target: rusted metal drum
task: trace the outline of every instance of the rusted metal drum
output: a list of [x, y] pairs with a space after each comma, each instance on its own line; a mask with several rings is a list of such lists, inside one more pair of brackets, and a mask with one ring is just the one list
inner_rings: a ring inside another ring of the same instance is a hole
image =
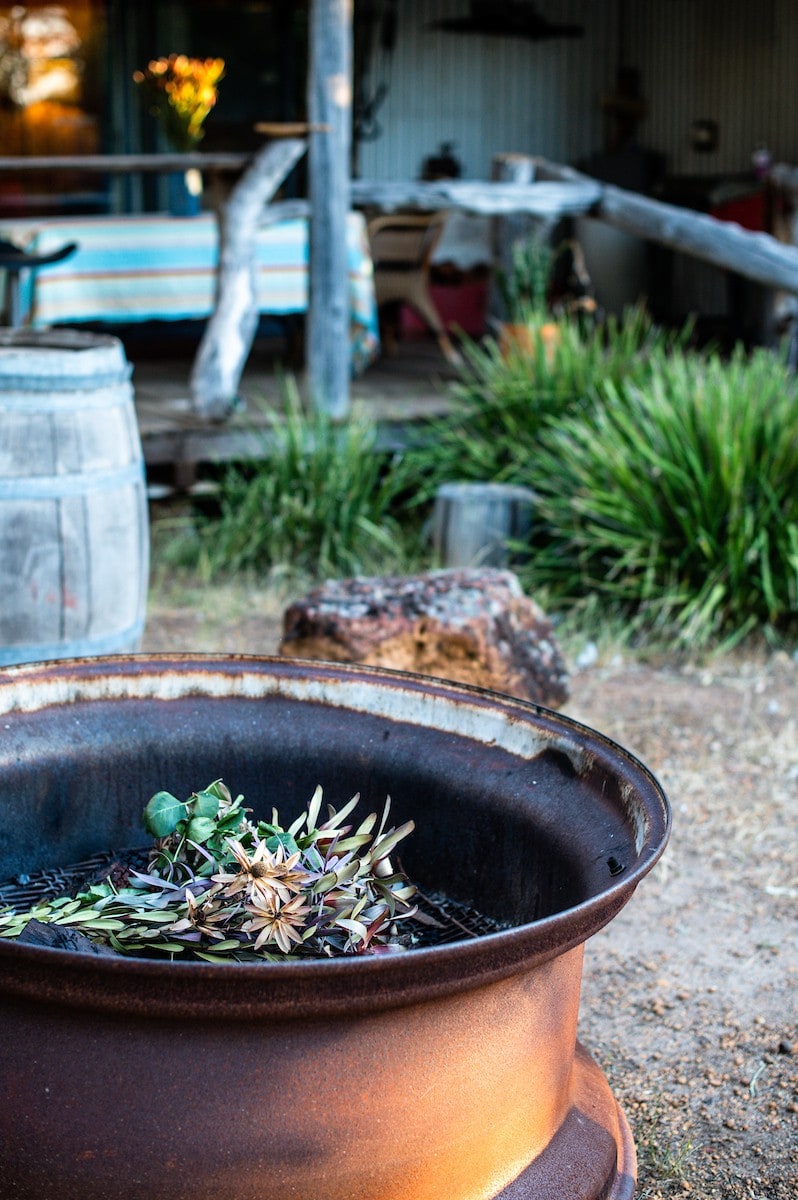
[[663, 851], [669, 828], [668, 802], [650, 772], [617, 745], [557, 714], [508, 697], [410, 675], [297, 660], [160, 656], [16, 667], [0, 675], [0, 879], [147, 840], [136, 831], [143, 803], [161, 787], [183, 796], [220, 776], [259, 813], [297, 814], [320, 782], [334, 805], [360, 790], [368, 812], [391, 794], [393, 820], [417, 822], [403, 849], [403, 866], [420, 886], [470, 903], [508, 927], [472, 940], [385, 956], [265, 965], [184, 963], [93, 956], [0, 940], [0, 1145], [4, 1196], [18, 1200], [193, 1200], [198, 1193], [219, 1200], [489, 1200], [628, 1200], [634, 1191], [635, 1155], [628, 1128], [602, 1074], [576, 1041], [583, 943], [617, 913]]
[[144, 622], [149, 560], [149, 533], [143, 457], [133, 400], [130, 366], [118, 338], [64, 329], [38, 331], [0, 330], [0, 578], [0, 664], [133, 651], [139, 647]]

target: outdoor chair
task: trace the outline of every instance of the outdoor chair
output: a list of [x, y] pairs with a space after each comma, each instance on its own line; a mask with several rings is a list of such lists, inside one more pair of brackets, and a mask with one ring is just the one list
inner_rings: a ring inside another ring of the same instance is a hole
[[[377, 306], [381, 311], [389, 305], [397, 310], [401, 304], [406, 304], [416, 312], [435, 335], [442, 352], [449, 362], [460, 363], [460, 358], [447, 333], [430, 293], [430, 271], [432, 255], [444, 229], [446, 212], [437, 212], [432, 214], [400, 213], [377, 217], [369, 222], [368, 229], [374, 266], [374, 281]], [[395, 330], [386, 326], [385, 346], [390, 354], [394, 346]]]
[[17, 328], [22, 324], [22, 313], [20, 275], [23, 270], [34, 269], [63, 261], [74, 253], [78, 247], [77, 243], [69, 243], [54, 251], [41, 255], [29, 254], [14, 243], [0, 238], [0, 268], [6, 272], [4, 306], [7, 323], [10, 327]]

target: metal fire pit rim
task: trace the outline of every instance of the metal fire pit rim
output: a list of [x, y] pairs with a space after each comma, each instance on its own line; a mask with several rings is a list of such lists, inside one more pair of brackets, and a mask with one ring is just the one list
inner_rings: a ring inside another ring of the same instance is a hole
[[[37, 708], [6, 708], [3, 698], [18, 685], [67, 676], [86, 684], [99, 677], [144, 678], [148, 673], [161, 677], [166, 669], [188, 678], [201, 671], [223, 672], [230, 679], [267, 671], [291, 677], [361, 680], [469, 703], [479, 709], [497, 709], [520, 723], [532, 716], [555, 732], [563, 730], [588, 738], [590, 746], [647, 783], [649, 797], [658, 800], [634, 866], [595, 896], [547, 917], [462, 942], [413, 950], [395, 955], [263, 964], [217, 964], [106, 957], [0, 941], [0, 958], [18, 979], [11, 989], [26, 991], [25, 967], [40, 975], [50, 971], [65, 983], [64, 1003], [72, 992], [70, 981], [80, 976], [74, 1003], [124, 1008], [130, 999], [124, 995], [126, 979], [170, 981], [163, 996], [150, 994], [148, 1012], [153, 1013], [153, 1004], [166, 1015], [202, 1015], [234, 979], [237, 993], [229, 1015], [251, 1018], [254, 1010], [272, 1016], [284, 1011], [293, 1018], [316, 1010], [316, 987], [323, 979], [329, 1011], [365, 1011], [413, 1003], [431, 998], [430, 975], [437, 975], [432, 992], [443, 996], [504, 978], [520, 969], [538, 966], [587, 940], [616, 915], [663, 852], [670, 832], [671, 812], [664, 791], [652, 772], [633, 755], [601, 733], [544, 707], [488, 690], [414, 674], [371, 667], [264, 656], [216, 654], [143, 654], [110, 656], [15, 666], [0, 672], [0, 716]], [[86, 983], [87, 975], [115, 992], [114, 981], [118, 981], [120, 995], [95, 996]], [[210, 996], [197, 999], [193, 992], [199, 979]], [[415, 971], [426, 976], [423, 986], [412, 984]], [[92, 698], [90, 686], [74, 699]], [[263, 997], [264, 979], [269, 979], [269, 996]]]
[[[597, 913], [595, 899], [541, 920], [466, 941], [381, 956], [351, 956], [328, 960], [311, 959], [266, 963], [213, 963], [111, 956], [20, 943], [0, 938], [1, 992], [41, 997], [43, 985], [59, 1007], [76, 1007], [101, 1012], [135, 1013], [138, 1000], [126, 990], [132, 979], [147, 989], [144, 1011], [148, 1016], [181, 1019], [199, 1019], [212, 1016], [223, 999], [226, 1020], [303, 1020], [318, 1015], [319, 986], [324, 986], [325, 1017], [377, 1012], [440, 999], [500, 982], [522, 971], [534, 971], [579, 946], [613, 919], [629, 898], [634, 887]], [[562, 936], [562, 927], [578, 912], [585, 918], [569, 937]]]
[[[664, 850], [671, 834], [672, 814], [663, 786], [651, 770], [635, 755], [603, 733], [568, 716], [535, 703], [484, 688], [425, 675], [366, 665], [270, 656], [215, 653], [143, 653], [54, 660], [48, 662], [14, 665], [0, 672], [0, 716], [33, 711], [59, 703], [119, 699], [154, 699], [166, 702], [196, 695], [211, 699], [224, 697], [198, 685], [213, 671], [230, 679], [244, 680], [248, 672], [262, 675], [265, 670], [302, 680], [312, 677], [334, 683], [342, 679], [382, 684], [422, 696], [460, 702], [459, 715], [472, 708], [483, 721], [486, 715], [501, 710], [506, 728], [523, 726], [528, 741], [531, 716], [545, 733], [545, 748], [562, 750], [568, 756], [574, 752], [561, 735], [569, 733], [585, 739], [592, 746], [590, 755], [580, 746], [574, 768], [587, 766], [588, 756], [596, 762], [601, 751], [607, 764], [631, 773], [647, 785], [649, 799], [656, 798], [658, 805], [647, 812], [648, 828], [638, 829], [637, 862], [633, 875], [638, 881], [652, 868]], [[132, 696], [118, 686], [107, 695], [93, 693], [89, 681], [116, 677], [144, 679], [148, 674], [162, 683], [169, 668], [179, 678], [197, 677], [197, 691], [187, 688], [172, 695], [146, 694]], [[43, 703], [19, 702], [5, 705], [8, 693], [27, 691], [31, 681], [46, 681], [49, 676], [63, 677], [67, 671], [74, 682], [75, 694], [59, 698], [57, 692]], [[374, 711], [338, 702], [327, 693], [315, 696], [309, 694], [303, 699], [331, 704], [353, 711]], [[449, 730], [453, 735], [490, 745], [496, 742], [458, 726]], [[518, 746], [502, 742], [503, 748], [531, 762], [536, 756]], [[235, 695], [240, 699], [260, 699], [271, 693], [250, 694], [244, 685]], [[386, 719], [396, 719], [396, 714], [380, 713]], [[400, 717], [402, 723], [413, 724], [407, 716]]]
[[[123, 675], [125, 668], [132, 668], [136, 676], [165, 673], [147, 671], [148, 666], [171, 668], [179, 675], [200, 672], [209, 666], [231, 678], [241, 678], [247, 668], [271, 668], [286, 675], [316, 675], [333, 680], [337, 676], [374, 681], [381, 679], [395, 687], [403, 683], [411, 691], [471, 701], [476, 704], [502, 708], [511, 717], [514, 712], [535, 716], [553, 729], [559, 726], [584, 734], [627, 762], [649, 779], [655, 790], [663, 794], [663, 813], [670, 833], [670, 811], [661, 784], [652, 771], [633, 754], [602, 732], [558, 711], [536, 703], [479, 686], [411, 672], [362, 664], [262, 655], [236, 654], [220, 652], [154, 652], [81, 657], [11, 665], [0, 669], [0, 716], [17, 712], [29, 712], [56, 702], [58, 697], [39, 705], [21, 704], [5, 707], [3, 701], [6, 692], [13, 690], [15, 683], [45, 678], [52, 672], [60, 676], [68, 669], [76, 681], [87, 681], [99, 675]], [[72, 697], [75, 701], [107, 698], [88, 694]], [[180, 698], [176, 696], [153, 697], [167, 700]], [[212, 692], [196, 692], [213, 698]]]

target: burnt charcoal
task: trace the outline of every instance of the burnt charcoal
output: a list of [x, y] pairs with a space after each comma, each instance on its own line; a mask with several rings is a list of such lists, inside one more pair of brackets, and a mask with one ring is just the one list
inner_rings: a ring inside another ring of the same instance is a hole
[[116, 952], [107, 946], [98, 944], [76, 930], [31, 918], [17, 939], [19, 943], [100, 955], [111, 955], [116, 956]]

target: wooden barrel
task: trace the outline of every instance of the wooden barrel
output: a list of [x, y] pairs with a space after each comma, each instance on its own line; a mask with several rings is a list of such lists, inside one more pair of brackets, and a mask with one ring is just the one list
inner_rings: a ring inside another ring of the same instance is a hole
[[534, 492], [522, 486], [491, 483], [452, 483], [442, 484], [437, 490], [433, 516], [433, 540], [437, 558], [443, 567], [508, 567], [521, 556], [513, 550], [511, 543], [525, 541], [531, 529]]
[[138, 649], [143, 630], [149, 565], [149, 539], [146, 489], [142, 452], [133, 399], [130, 367], [118, 338], [68, 330], [21, 331], [8, 329], [0, 331], [0, 664], [128, 652]]

